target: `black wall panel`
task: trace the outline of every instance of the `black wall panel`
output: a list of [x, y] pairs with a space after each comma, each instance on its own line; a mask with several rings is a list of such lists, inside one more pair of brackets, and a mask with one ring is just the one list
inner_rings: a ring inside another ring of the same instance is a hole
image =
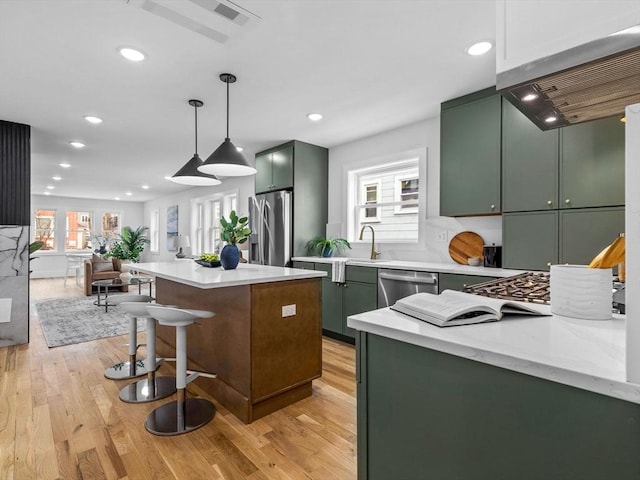
[[26, 226], [30, 225], [30, 126], [0, 120], [0, 225], [21, 225]]

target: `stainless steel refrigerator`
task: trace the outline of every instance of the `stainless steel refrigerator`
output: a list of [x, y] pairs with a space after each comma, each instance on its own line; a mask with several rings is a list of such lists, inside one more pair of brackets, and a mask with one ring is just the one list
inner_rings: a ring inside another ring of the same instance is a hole
[[249, 238], [249, 262], [263, 265], [282, 266], [290, 266], [292, 253], [292, 192], [283, 190], [274, 192], [264, 193], [249, 198], [249, 223], [252, 233]]

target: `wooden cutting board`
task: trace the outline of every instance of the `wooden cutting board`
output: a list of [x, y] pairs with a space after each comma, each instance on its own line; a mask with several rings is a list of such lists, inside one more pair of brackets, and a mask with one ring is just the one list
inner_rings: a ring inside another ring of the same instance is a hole
[[477, 233], [466, 231], [455, 235], [450, 242], [449, 247], [449, 253], [451, 258], [457, 263], [467, 265], [469, 258], [478, 257], [483, 258], [483, 251], [484, 241]]

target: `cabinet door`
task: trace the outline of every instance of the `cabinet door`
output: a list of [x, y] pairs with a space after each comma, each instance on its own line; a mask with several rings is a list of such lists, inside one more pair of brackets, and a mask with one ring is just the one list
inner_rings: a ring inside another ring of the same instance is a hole
[[374, 284], [351, 282], [347, 282], [343, 288], [343, 309], [344, 315], [343, 334], [354, 339], [356, 330], [347, 327], [347, 317], [359, 313], [376, 309], [377, 307], [377, 286]]
[[322, 279], [322, 328], [331, 332], [341, 334], [343, 333], [343, 299], [342, 297], [344, 288], [339, 284], [334, 283], [326, 277]]
[[272, 179], [271, 186], [275, 190], [293, 187], [293, 164], [294, 150], [292, 145], [271, 153]]
[[503, 214], [503, 267], [527, 270], [549, 270], [549, 265], [557, 263], [558, 259], [558, 211], [551, 212], [534, 212]]
[[502, 170], [503, 174], [502, 195], [502, 212], [542, 210], [558, 208], [558, 178], [559, 134], [558, 130], [542, 131], [508, 101], [503, 101], [503, 115], [502, 119], [503, 145]]
[[269, 191], [272, 184], [271, 153], [257, 155], [255, 158], [257, 172], [255, 176], [255, 191], [258, 193]]
[[616, 208], [607, 208], [566, 210], [560, 211], [560, 263], [566, 263], [584, 265], [589, 264], [594, 257], [604, 248], [612, 242], [625, 228], [625, 211], [623, 206]]
[[497, 279], [496, 277], [492, 277], [469, 275], [439, 273], [439, 293], [447, 289], [461, 291], [464, 287]]
[[625, 201], [624, 183], [625, 173], [625, 127], [617, 116], [570, 126], [561, 129], [561, 166], [560, 177], [561, 185], [560, 208], [574, 208], [624, 205]]
[[441, 161], [440, 184], [440, 215], [445, 216], [456, 216], [500, 213], [501, 135], [501, 97], [496, 94], [490, 97], [476, 100], [466, 104], [442, 110], [441, 117]]

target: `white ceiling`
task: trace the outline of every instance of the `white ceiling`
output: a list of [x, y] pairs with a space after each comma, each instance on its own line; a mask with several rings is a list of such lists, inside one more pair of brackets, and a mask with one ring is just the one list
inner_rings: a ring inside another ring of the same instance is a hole
[[[48, 185], [55, 185], [54, 196], [144, 201], [188, 188], [163, 179], [175, 173], [194, 153], [194, 112], [187, 102], [192, 97], [205, 102], [198, 112], [198, 151], [204, 160], [225, 138], [226, 87], [218, 75], [227, 71], [239, 77], [230, 87], [230, 137], [249, 159], [261, 150], [295, 138], [329, 148], [438, 115], [440, 102], [495, 84], [495, 51], [481, 57], [467, 56], [464, 48], [478, 40], [495, 40], [495, 0], [240, 0], [234, 4], [248, 11], [249, 20], [243, 27], [197, 5], [213, 0], [99, 0], [0, 0], [0, 119], [32, 126], [32, 194], [42, 194]], [[149, 12], [143, 7], [156, 4], [179, 13], [193, 25], [201, 24], [230, 37], [223, 43]], [[132, 46], [145, 52], [149, 58], [140, 64], [126, 61], [117, 52], [119, 46]], [[90, 114], [105, 119], [101, 126], [90, 125], [82, 118]], [[314, 124], [305, 117], [308, 112], [321, 112], [325, 119]], [[67, 142], [80, 139], [87, 147], [76, 151]], [[57, 165], [65, 160], [73, 165], [65, 171]], [[56, 174], [64, 178], [59, 182], [50, 179]]]

